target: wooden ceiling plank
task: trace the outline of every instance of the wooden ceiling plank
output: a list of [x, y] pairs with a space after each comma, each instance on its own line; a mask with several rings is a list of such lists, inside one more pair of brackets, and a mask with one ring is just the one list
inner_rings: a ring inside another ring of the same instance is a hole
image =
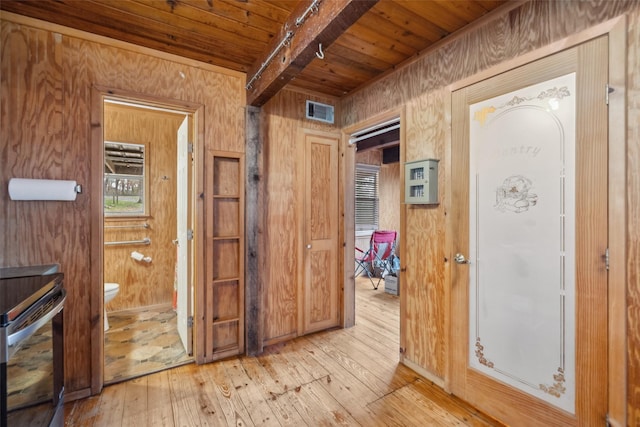
[[416, 14], [420, 16], [427, 17], [434, 24], [450, 33], [451, 33], [465, 26], [468, 22], [458, 17], [447, 12], [447, 10], [438, 1], [398, 1], [398, 4]]
[[380, 72], [378, 68], [371, 67], [365, 63], [355, 62], [352, 57], [345, 57], [337, 53], [336, 46], [335, 43], [329, 52], [325, 52], [326, 61], [318, 61], [314, 60], [312, 64], [318, 63], [323, 67], [331, 67], [329, 68], [337, 67], [338, 70], [342, 69], [351, 70], [357, 75], [375, 77]]
[[[291, 12], [291, 8], [284, 8], [277, 4], [270, 1], [250, 0], [244, 2], [236, 0], [214, 0], [214, 3], [225, 3], [230, 6], [240, 6], [250, 14], [258, 15], [272, 20], [281, 24], [285, 23]], [[291, 2], [294, 7], [298, 1]]]
[[354, 50], [352, 46], [342, 42], [339, 38], [331, 47], [331, 53], [337, 55], [348, 61], [352, 61], [354, 64], [358, 64], [375, 69], [379, 72], [392, 68], [394, 64], [391, 62], [383, 61], [382, 59], [368, 55], [359, 51]]
[[[296, 77], [296, 80], [301, 79], [309, 79], [314, 78], [325, 84], [330, 84], [334, 86], [338, 89], [342, 89], [345, 85], [349, 86], [351, 81], [362, 82], [371, 79], [367, 76], [356, 76], [352, 74], [341, 73], [337, 73], [334, 68], [329, 69], [316, 66], [310, 65]], [[317, 62], [317, 60], [312, 62]]]
[[[343, 87], [344, 83], [341, 79], [336, 79], [336, 76], [320, 76], [312, 75], [311, 79], [307, 79], [307, 83], [314, 83], [325, 89], [323, 90], [330, 90], [334, 93], [339, 93], [341, 97], [344, 91]], [[296, 78], [291, 80], [291, 83], [302, 82], [306, 81], [303, 74], [300, 74], [295, 77]]]
[[359, 80], [367, 80], [375, 77], [378, 73], [377, 71], [369, 68], [359, 66], [351, 61], [346, 61], [342, 58], [336, 55], [325, 52], [325, 60], [315, 59], [309, 65], [303, 72], [305, 75], [308, 71], [309, 75], [318, 72], [329, 73], [343, 77], [347, 76]]
[[414, 55], [418, 50], [394, 38], [389, 36], [389, 34], [381, 29], [379, 29], [356, 22], [355, 24], [348, 29], [345, 33], [361, 40], [363, 43], [372, 45], [383, 49], [401, 53], [404, 57]]
[[349, 46], [353, 49], [368, 55], [382, 60], [391, 64], [395, 64], [402, 61], [408, 55], [395, 51], [391, 46], [381, 46], [376, 44], [372, 44], [365, 41], [350, 33], [344, 33], [340, 39], [340, 42]]
[[480, 5], [488, 12], [502, 5], [506, 1], [502, 0], [474, 0]]
[[381, 1], [371, 11], [384, 19], [394, 23], [399, 26], [404, 28], [408, 31], [431, 42], [437, 42], [448, 34], [445, 30], [437, 26], [424, 17], [418, 15], [401, 6], [400, 3], [393, 1]]
[[216, 37], [216, 33], [211, 29], [217, 29], [229, 35], [221, 37], [226, 40], [238, 37], [245, 39], [247, 43], [258, 42], [266, 45], [273, 39], [274, 34], [260, 28], [252, 27], [242, 22], [232, 20], [214, 13], [204, 13], [181, 3], [172, 8], [168, 3], [151, 0], [131, 0], [117, 3], [118, 9], [137, 15], [151, 17], [160, 22], [204, 35]]
[[368, 13], [359, 20], [355, 25], [359, 25], [374, 29], [399, 43], [403, 44], [410, 47], [415, 51], [423, 50], [426, 45], [431, 44], [431, 41], [410, 31], [406, 26], [398, 25], [390, 20], [384, 18], [380, 15], [376, 13]]
[[319, 83], [314, 79], [313, 81], [294, 79], [287, 86], [293, 87], [301, 89], [305, 92], [310, 92], [322, 94], [331, 96], [337, 98], [343, 96], [344, 91], [342, 88], [338, 89], [332, 88]]
[[[194, 46], [204, 51], [209, 51], [213, 55], [227, 58], [247, 65], [255, 55], [262, 50], [263, 46], [256, 46], [256, 43], [250, 43], [228, 32], [213, 28], [209, 29], [209, 34], [202, 34], [197, 31], [192, 31], [181, 26], [170, 25], [158, 19], [161, 14], [157, 9], [154, 15], [142, 15], [129, 12], [119, 6], [132, 2], [101, 2], [97, 3], [92, 0], [65, 0], [65, 2], [54, 2], [55, 4], [72, 6], [64, 10], [69, 14], [73, 13], [73, 9], [79, 10], [84, 9], [88, 17], [97, 12], [102, 20], [97, 22], [103, 27], [116, 29], [124, 33], [118, 38], [122, 39], [125, 34], [133, 32], [142, 36], [147, 32], [158, 40], [166, 40], [175, 45], [185, 47]], [[38, 4], [51, 3], [40, 0]]]
[[[249, 10], [248, 6], [254, 6], [253, 1], [252, 4], [235, 1], [231, 2], [219, 1], [212, 2], [211, 6], [204, 0], [180, 0], [178, 7], [174, 8], [173, 13], [189, 16], [196, 20], [199, 15], [202, 22], [219, 16], [234, 21], [245, 24], [250, 27], [259, 29], [267, 32], [274, 37], [279, 31], [288, 14], [284, 15], [281, 21], [276, 20], [277, 16], [273, 16], [267, 17]], [[158, 0], [135, 0], [142, 2], [154, 4]]]
[[[260, 78], [255, 81], [252, 88], [248, 91], [247, 98], [250, 105], [259, 106], [263, 104], [282, 88], [314, 59], [320, 42], [326, 49], [347, 29], [374, 5], [379, 0], [334, 0], [321, 3], [316, 13], [307, 17], [306, 21], [301, 26], [296, 28], [295, 22], [308, 8], [313, 3], [309, 0], [300, 3], [293, 11], [284, 26], [280, 37], [284, 37], [285, 32], [289, 29], [295, 32], [288, 48], [284, 49], [266, 67]], [[275, 39], [266, 53], [255, 62], [248, 74], [248, 81], [252, 78], [283, 38]]]
[[481, 6], [481, 5], [474, 1], [468, 0], [460, 0], [456, 1], [450, 1], [440, 2], [440, 5], [449, 12], [469, 23], [482, 16], [488, 12]]

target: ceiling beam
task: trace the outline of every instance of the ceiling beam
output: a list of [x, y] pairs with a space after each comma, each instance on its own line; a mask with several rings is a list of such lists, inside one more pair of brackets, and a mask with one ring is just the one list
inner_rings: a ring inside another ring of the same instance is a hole
[[[255, 79], [247, 90], [247, 101], [249, 105], [261, 106], [265, 103], [297, 75], [315, 58], [321, 42], [323, 50], [330, 46], [338, 37], [379, 1], [377, 0], [325, 0], [320, 2], [315, 12], [306, 16], [306, 19], [300, 26], [296, 26], [296, 20], [304, 15], [313, 3], [313, 0], [304, 0], [294, 9], [281, 30], [279, 35], [270, 44], [267, 50], [259, 60], [254, 63], [247, 74], [247, 82], [251, 82], [252, 78], [262, 69], [260, 76]], [[286, 37], [288, 30], [293, 32], [292, 39], [268, 62], [269, 58]]]

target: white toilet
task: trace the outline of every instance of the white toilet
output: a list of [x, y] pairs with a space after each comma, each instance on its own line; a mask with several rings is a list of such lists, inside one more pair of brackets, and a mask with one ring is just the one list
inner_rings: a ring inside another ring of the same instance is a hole
[[106, 311], [106, 307], [107, 303], [114, 299], [119, 291], [119, 283], [110, 283], [106, 282], [108, 283], [104, 283], [104, 307], [105, 305], [104, 314], [104, 331], [107, 331], [109, 329], [109, 325]]

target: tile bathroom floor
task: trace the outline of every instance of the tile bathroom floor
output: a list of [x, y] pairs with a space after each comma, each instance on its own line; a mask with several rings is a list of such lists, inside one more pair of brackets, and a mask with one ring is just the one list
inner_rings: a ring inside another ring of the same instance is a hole
[[109, 320], [110, 328], [105, 334], [104, 383], [109, 384], [193, 362], [193, 358], [187, 355], [178, 334], [176, 314], [170, 305], [157, 307], [147, 308], [143, 310], [111, 312], [107, 314]]

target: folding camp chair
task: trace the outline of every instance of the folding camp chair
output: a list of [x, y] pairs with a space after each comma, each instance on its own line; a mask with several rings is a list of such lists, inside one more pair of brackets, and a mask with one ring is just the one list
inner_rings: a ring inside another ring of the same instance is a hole
[[[392, 262], [395, 252], [397, 232], [395, 231], [376, 230], [373, 233], [370, 240], [369, 248], [366, 252], [357, 247], [355, 249], [362, 255], [356, 256], [356, 261], [357, 265], [355, 273], [356, 277], [360, 273], [366, 273], [371, 281], [373, 288], [377, 290], [380, 282], [386, 274], [392, 273]], [[374, 283], [374, 277], [378, 277], [378, 281]]]

